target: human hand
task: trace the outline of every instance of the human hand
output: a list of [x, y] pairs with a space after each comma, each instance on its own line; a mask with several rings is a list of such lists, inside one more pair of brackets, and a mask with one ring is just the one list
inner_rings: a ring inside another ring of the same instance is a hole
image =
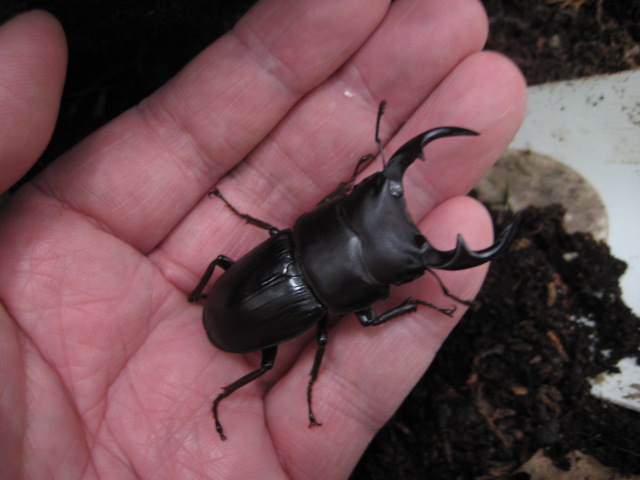
[[[451, 248], [459, 232], [474, 249], [491, 244], [491, 226], [484, 208], [464, 196], [508, 144], [524, 117], [525, 89], [520, 73], [509, 61], [493, 53], [481, 52], [488, 25], [480, 3], [472, 0], [399, 0], [391, 6], [384, 0], [317, 1], [266, 0], [255, 6], [230, 33], [206, 50], [161, 90], [89, 137], [16, 192], [0, 210], [0, 288], [1, 470], [7, 478], [346, 478], [373, 435], [407, 396], [464, 310], [450, 318], [426, 308], [377, 328], [363, 329], [352, 315], [334, 325], [314, 394], [315, 413], [325, 426], [307, 429], [306, 385], [316, 347], [312, 332], [281, 345], [274, 369], [220, 404], [229, 441], [220, 442], [209, 409], [220, 388], [256, 367], [260, 354], [232, 355], [210, 346], [201, 324], [201, 308], [186, 301], [207, 263], [220, 253], [236, 259], [267, 237], [264, 231], [245, 225], [218, 201], [204, 195], [216, 184], [239, 209], [283, 228], [348, 177], [360, 155], [375, 150], [373, 132], [378, 100], [389, 101], [380, 132], [388, 155], [413, 135], [436, 126], [455, 125], [481, 132], [479, 137], [442, 140], [428, 146], [426, 162], [416, 162], [405, 178], [409, 206], [422, 231], [437, 248]], [[66, 56], [62, 32], [50, 16], [31, 12], [14, 19], [0, 29], [0, 95], [4, 96], [0, 146], [4, 188], [13, 183], [41, 152], [50, 136], [62, 85]], [[466, 299], [475, 296], [487, 267], [441, 274], [451, 292]], [[410, 295], [450, 306], [433, 279], [426, 276], [395, 293], [390, 305]]]

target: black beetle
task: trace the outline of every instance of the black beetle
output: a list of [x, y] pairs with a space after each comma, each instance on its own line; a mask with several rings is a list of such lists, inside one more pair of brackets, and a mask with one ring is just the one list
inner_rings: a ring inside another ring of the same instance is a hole
[[[360, 159], [349, 181], [340, 185], [311, 211], [300, 216], [292, 229], [280, 230], [270, 224], [238, 211], [216, 189], [209, 193], [220, 197], [230, 209], [248, 223], [267, 230], [271, 236], [236, 262], [223, 255], [218, 256], [209, 266], [189, 298], [193, 302], [206, 298], [203, 314], [204, 327], [212, 344], [222, 350], [235, 353], [262, 351], [261, 367], [224, 387], [214, 401], [212, 409], [217, 431], [222, 439], [226, 439], [218, 417], [218, 403], [239, 388], [258, 378], [273, 367], [278, 345], [297, 336], [317, 324], [317, 349], [307, 389], [307, 401], [310, 426], [320, 425], [312, 411], [312, 386], [317, 377], [327, 340], [329, 312], [340, 314], [355, 313], [363, 326], [379, 325], [398, 316], [416, 311], [418, 305], [425, 305], [450, 316], [456, 308], [444, 309], [424, 301], [409, 298], [399, 305], [381, 314], [375, 314], [371, 304], [389, 297], [390, 286], [411, 282], [428, 271], [436, 277], [445, 295], [460, 303], [469, 303], [449, 293], [432, 269], [455, 270], [471, 268], [489, 261], [506, 248], [514, 234], [517, 220], [511, 223], [492, 246], [478, 251], [471, 251], [459, 235], [455, 249], [443, 252], [432, 247], [410, 219], [403, 196], [402, 176], [416, 158], [424, 159], [422, 148], [428, 143], [441, 137], [478, 134], [470, 130], [456, 127], [440, 127], [425, 132], [408, 141], [385, 163], [378, 131], [385, 104], [383, 100], [378, 111], [375, 139], [379, 147], [384, 169], [353, 185], [361, 169], [375, 156], [369, 154]], [[225, 270], [206, 297], [202, 293], [217, 266]]]

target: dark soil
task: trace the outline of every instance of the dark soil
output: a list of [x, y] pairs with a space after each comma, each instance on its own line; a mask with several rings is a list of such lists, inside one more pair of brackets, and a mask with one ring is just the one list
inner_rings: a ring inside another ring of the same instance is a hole
[[[567, 234], [562, 227], [563, 210], [558, 205], [542, 209], [530, 208], [524, 211], [517, 235], [508, 252], [492, 262], [491, 271], [475, 304], [444, 344], [431, 367], [392, 419], [373, 441], [351, 479], [413, 479], [530, 478], [524, 473], [507, 476], [541, 448], [561, 466], [566, 466], [564, 454], [579, 449], [624, 473], [640, 473], [640, 414], [599, 400], [590, 395], [589, 377], [610, 370], [622, 357], [639, 355], [640, 321], [621, 301], [618, 279], [625, 269], [624, 263], [611, 257], [607, 246], [582, 233]], [[498, 231], [507, 223], [501, 220]]]
[[487, 48], [502, 52], [515, 61], [524, 73], [530, 85], [559, 80], [565, 80], [635, 68], [640, 64], [640, 0], [484, 0], [490, 19], [491, 30]]
[[[540, 448], [562, 465], [564, 453], [579, 449], [624, 472], [640, 473], [639, 414], [591, 398], [586, 378], [610, 369], [617, 359], [637, 353], [639, 322], [620, 301], [617, 280], [625, 265], [609, 256], [607, 247], [583, 234], [568, 235], [561, 227], [561, 209], [526, 210], [517, 239], [508, 253], [496, 260], [478, 300], [443, 347], [433, 365], [388, 425], [378, 434], [353, 474], [353, 479], [384, 479], [528, 478], [528, 474], [512, 472]], [[6, 0], [0, 3], [0, 22], [19, 11], [39, 7], [51, 11], [61, 20], [68, 36], [70, 51], [69, 72], [58, 125], [52, 141], [34, 172], [164, 83], [195, 55], [231, 27], [254, 1], [190, 0], [141, 0], [125, 3], [102, 0]], [[487, 48], [503, 52], [521, 67], [530, 85], [634, 68], [640, 64], [640, 0], [483, 0], [490, 17], [491, 33]]]

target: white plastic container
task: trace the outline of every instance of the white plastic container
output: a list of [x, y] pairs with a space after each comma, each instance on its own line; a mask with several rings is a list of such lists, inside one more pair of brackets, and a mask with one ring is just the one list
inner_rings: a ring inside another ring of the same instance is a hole
[[[530, 87], [527, 115], [523, 125], [497, 170], [510, 178], [509, 198], [513, 208], [518, 209], [529, 204], [561, 203], [567, 208], [566, 225], [569, 230], [590, 230], [595, 237], [607, 241], [613, 255], [627, 263], [628, 268], [621, 280], [624, 302], [640, 316], [640, 69], [612, 75], [606, 75]], [[593, 393], [612, 402], [640, 411], [640, 369], [631, 358], [619, 363], [621, 373], [593, 379]], [[493, 185], [479, 187], [490, 190], [499, 188], [494, 178]], [[494, 199], [499, 192], [493, 191]]]

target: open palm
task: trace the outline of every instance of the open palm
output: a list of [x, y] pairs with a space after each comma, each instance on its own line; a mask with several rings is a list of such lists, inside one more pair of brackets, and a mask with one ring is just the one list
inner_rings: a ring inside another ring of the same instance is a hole
[[[349, 176], [359, 156], [376, 150], [373, 135], [378, 101], [389, 101], [380, 131], [389, 153], [415, 134], [440, 125], [456, 125], [481, 132], [480, 137], [444, 139], [427, 146], [427, 161], [412, 165], [405, 180], [412, 214], [426, 236], [439, 248], [452, 248], [457, 233], [463, 233], [472, 248], [483, 248], [491, 242], [491, 225], [481, 205], [463, 196], [504, 149], [521, 123], [526, 95], [518, 69], [499, 55], [481, 51], [488, 24], [480, 3], [472, 0], [371, 0], [264, 0], [253, 8], [231, 32], [207, 49], [161, 90], [76, 146], [9, 199], [0, 212], [0, 445], [0, 468], [5, 478], [346, 478], [377, 429], [386, 421], [414, 385], [463, 311], [450, 318], [426, 308], [378, 328], [363, 329], [351, 315], [333, 327], [314, 397], [315, 412], [324, 427], [307, 429], [306, 385], [315, 349], [313, 331], [280, 347], [275, 369], [220, 404], [228, 442], [220, 442], [211, 417], [210, 404], [220, 388], [258, 366], [260, 354], [230, 355], [209, 345], [201, 324], [201, 307], [186, 299], [210, 260], [222, 253], [235, 259], [266, 238], [265, 231], [244, 224], [217, 200], [205, 196], [215, 184], [240, 209], [283, 229]], [[64, 76], [65, 50], [63, 35], [54, 18], [34, 11], [16, 18], [0, 29], [0, 95], [4, 96], [0, 132], [3, 189], [9, 186], [39, 156], [51, 133]], [[468, 298], [475, 296], [487, 267], [442, 275], [453, 294]], [[426, 277], [401, 289], [390, 303], [411, 296], [450, 306], [433, 280]]]

